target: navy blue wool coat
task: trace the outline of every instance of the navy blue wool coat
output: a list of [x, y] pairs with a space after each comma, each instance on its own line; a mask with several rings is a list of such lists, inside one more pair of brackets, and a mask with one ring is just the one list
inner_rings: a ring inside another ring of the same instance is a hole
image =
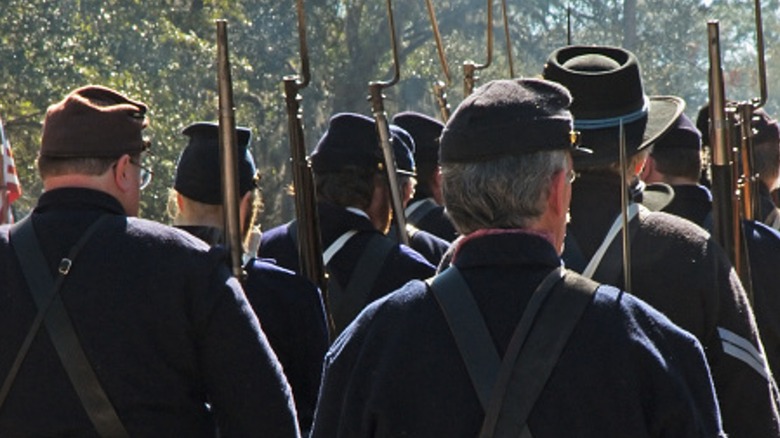
[[[717, 437], [721, 432], [718, 407], [703, 350], [695, 338], [637, 298], [604, 285], [596, 293], [572, 335], [529, 417], [529, 429], [535, 438], [584, 437]], [[349, 437], [477, 437], [485, 415], [440, 307], [424, 282], [415, 281], [367, 307], [334, 343], [328, 353], [312, 438]], [[498, 234], [468, 237], [459, 246], [453, 260], [469, 286], [501, 357], [537, 283], [561, 263], [552, 245], [540, 236], [509, 231]]]
[[[254, 436], [297, 437], [299, 432], [290, 388], [279, 364], [239, 284], [228, 272], [224, 251], [210, 246], [180, 230], [143, 219], [126, 217], [120, 204], [106, 193], [84, 189], [56, 189], [43, 194], [32, 214], [33, 224], [52, 272], [85, 230], [100, 214], [112, 215], [81, 250], [60, 292], [87, 357], [127, 430], [132, 437], [170, 436], [214, 437], [217, 430], [224, 436]], [[0, 414], [0, 437], [41, 436], [97, 436], [44, 329], [36, 337]], [[5, 227], [0, 228], [0, 343], [0, 376], [5, 377], [36, 314], [36, 306], [24, 280]]]
[[[724, 429], [730, 438], [780, 437], [780, 421], [777, 389], [761, 344], [755, 317], [741, 283], [724, 252], [705, 230], [691, 222], [663, 212], [652, 212], [642, 209], [639, 214], [638, 227], [631, 241], [632, 293], [660, 311], [676, 324], [696, 336], [704, 348], [712, 373], [722, 415]], [[620, 211], [620, 180], [617, 175], [584, 174], [573, 184], [569, 230], [587, 260], [594, 254]], [[593, 277], [597, 281], [623, 287], [622, 267], [614, 279]]]
[[[439, 265], [450, 247], [450, 242], [424, 230], [419, 229], [410, 224], [407, 224], [407, 234], [409, 241], [409, 246], [421, 255], [430, 263], [435, 266]], [[397, 241], [400, 241], [397, 231], [397, 225], [393, 222], [387, 235]]]
[[[329, 282], [336, 282], [342, 289], [346, 288], [354, 272], [355, 265], [372, 237], [378, 235], [385, 239], [389, 239], [378, 231], [367, 218], [330, 203], [320, 202], [318, 206], [321, 230], [321, 239], [323, 248], [327, 248], [347, 231], [353, 230], [358, 231], [333, 257], [327, 267], [329, 274]], [[391, 250], [384, 262], [373, 286], [367, 295], [364, 305], [400, 287], [412, 279], [423, 279], [431, 277], [435, 272], [435, 267], [424, 259], [421, 255], [404, 245], [396, 244]], [[259, 251], [261, 257], [273, 259], [281, 266], [299, 273], [297, 248], [289, 231], [289, 223], [274, 228], [264, 233]]]
[[417, 203], [430, 204], [434, 204], [433, 208], [419, 220], [412, 220], [408, 222], [418, 228], [450, 242], [454, 241], [459, 234], [450, 219], [447, 215], [444, 207], [435, 203], [432, 198], [426, 198], [422, 199], [412, 199], [406, 209], [409, 212]]
[[[329, 346], [329, 338], [323, 303], [319, 289], [305, 278], [293, 272], [275, 265], [269, 260], [253, 258], [244, 267], [247, 276], [242, 285], [248, 299], [260, 322], [263, 330], [282, 365], [293, 392], [301, 431], [309, 431], [318, 394], [324, 356]], [[220, 244], [222, 240], [222, 230], [209, 227], [197, 226], [180, 226], [185, 230], [212, 245]]]
[[[777, 280], [777, 266], [780, 266], [780, 232], [756, 221], [743, 221], [745, 239], [747, 243], [753, 299], [753, 309], [768, 363], [776, 380], [780, 373], [780, 318], [776, 317], [780, 309], [780, 284]], [[675, 195], [673, 202], [663, 210], [692, 221], [710, 232], [713, 226], [712, 209], [712, 197], [708, 188], [698, 185], [674, 185]]]

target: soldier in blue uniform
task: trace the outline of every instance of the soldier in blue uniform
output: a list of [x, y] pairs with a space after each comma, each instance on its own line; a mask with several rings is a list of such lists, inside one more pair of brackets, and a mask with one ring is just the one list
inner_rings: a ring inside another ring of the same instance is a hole
[[[697, 337], [705, 349], [712, 372], [722, 414], [724, 428], [729, 437], [780, 437], [777, 389], [772, 379], [751, 308], [739, 279], [723, 251], [703, 229], [675, 216], [660, 212], [650, 212], [632, 201], [627, 212], [632, 219], [629, 224], [631, 285], [625, 287]], [[572, 244], [567, 243], [567, 249], [572, 252], [576, 249], [587, 263], [583, 274], [597, 281], [624, 287], [622, 240], [621, 192], [629, 185], [634, 186], [651, 144], [669, 130], [685, 106], [681, 98], [670, 96], [645, 96], [638, 62], [634, 54], [623, 49], [604, 46], [570, 46], [553, 51], [544, 67], [543, 77], [560, 83], [569, 89], [574, 99], [572, 107], [576, 129], [582, 132], [582, 145], [595, 151], [591, 156], [575, 158], [574, 167], [581, 175], [573, 186], [569, 232]], [[627, 159], [626, 180], [622, 181], [619, 153], [621, 123], [623, 128]]]
[[709, 189], [699, 183], [702, 169], [702, 137], [700, 132], [688, 117], [683, 112], [672, 127], [652, 145], [652, 150], [645, 163], [640, 175], [642, 180], [649, 184], [662, 183], [668, 184], [674, 189], [674, 196], [671, 202], [661, 210], [687, 219], [708, 230], [712, 229], [712, 195]]
[[[643, 179], [650, 183], [661, 182], [671, 184], [675, 194], [674, 199], [663, 211], [685, 218], [711, 232], [713, 223], [712, 212], [712, 196], [709, 189], [699, 183], [702, 162], [701, 157], [702, 136], [692, 121], [682, 114], [673, 127], [653, 144], [653, 149], [641, 174]], [[753, 308], [767, 359], [775, 377], [780, 375], [780, 321], [777, 317], [777, 311], [780, 307], [780, 293], [776, 279], [776, 266], [780, 265], [780, 233], [758, 221], [743, 221], [745, 238], [747, 245], [751, 282], [753, 293]]]
[[[324, 262], [329, 273], [328, 294], [328, 305], [334, 322], [336, 333], [340, 332], [366, 304], [396, 289], [412, 279], [423, 279], [434, 275], [435, 267], [408, 246], [398, 244], [385, 235], [389, 228], [392, 214], [388, 188], [374, 120], [354, 113], [340, 113], [331, 117], [328, 130], [321, 138], [311, 156], [312, 168], [315, 175]], [[298, 272], [298, 256], [295, 238], [295, 221], [274, 228], [263, 234], [259, 254], [276, 260], [279, 265]]]
[[[571, 153], [579, 152], [572, 142], [571, 96], [561, 85], [539, 79], [495, 80], [477, 89], [455, 110], [442, 135], [441, 156], [445, 205], [462, 237], [457, 241], [452, 265], [429, 284], [416, 280], [367, 307], [332, 346], [327, 356], [312, 437], [473, 437], [477, 436], [592, 437], [723, 437], [712, 383], [702, 348], [696, 339], [639, 299], [617, 289], [592, 282], [562, 267], [561, 256], [573, 176]], [[528, 335], [522, 336], [528, 320], [536, 320]], [[543, 351], [546, 345], [556, 345], [556, 351]], [[543, 371], [526, 375], [534, 366]]]
[[[141, 187], [150, 180], [142, 159], [150, 144], [142, 139], [142, 131], [147, 125], [147, 106], [105, 87], [89, 86], [77, 89], [48, 109], [44, 123], [38, 165], [45, 191], [30, 216], [15, 226], [0, 228], [0, 277], [4, 283], [0, 297], [0, 375], [8, 392], [0, 391], [0, 436], [185, 436], [190, 437], [241, 436], [299, 437], [292, 395], [284, 374], [240, 286], [226, 267], [224, 251], [210, 246], [180, 230], [137, 217]], [[60, 284], [52, 300], [51, 289], [30, 287], [50, 274]]]
[[757, 220], [775, 229], [780, 231], [780, 211], [774, 203], [771, 193], [780, 187], [780, 125], [777, 120], [773, 119], [762, 108], [754, 111], [753, 136], [752, 140], [754, 165], [753, 171], [758, 177], [759, 210]]
[[[417, 171], [414, 156], [415, 148], [415, 142], [408, 132], [396, 125], [391, 124], [390, 128], [393, 135], [392, 145], [396, 164], [397, 178], [402, 205], [406, 209], [415, 192]], [[416, 251], [434, 266], [438, 266], [450, 247], [449, 242], [437, 236], [419, 228], [407, 222], [407, 234], [410, 247]], [[393, 221], [387, 235], [400, 242], [395, 221]]]
[[[282, 366], [292, 389], [301, 429], [306, 435], [310, 427], [321, 378], [322, 361], [329, 345], [329, 340], [322, 299], [318, 288], [303, 277], [277, 266], [270, 261], [252, 257], [245, 261], [244, 269], [247, 275], [243, 285], [247, 297], [260, 322], [265, 333]], [[222, 244], [224, 219], [220, 172], [219, 137], [218, 125], [207, 122], [197, 122], [186, 127], [181, 133], [189, 139], [187, 145], [180, 154], [176, 169], [171, 206], [175, 207], [174, 224], [212, 245]], [[237, 128], [237, 147], [240, 206], [240, 225], [246, 247], [253, 229], [260, 201], [257, 188], [256, 167], [249, 149], [252, 136], [249, 128]], [[255, 253], [250, 247], [244, 253]]]
[[424, 230], [450, 242], [457, 238], [457, 233], [442, 204], [441, 185], [441, 175], [439, 163], [439, 138], [444, 125], [437, 120], [421, 113], [409, 111], [396, 114], [393, 118], [393, 123], [407, 131], [414, 139], [416, 146], [414, 154], [417, 170], [417, 182], [414, 195], [405, 209], [408, 222], [418, 228]]

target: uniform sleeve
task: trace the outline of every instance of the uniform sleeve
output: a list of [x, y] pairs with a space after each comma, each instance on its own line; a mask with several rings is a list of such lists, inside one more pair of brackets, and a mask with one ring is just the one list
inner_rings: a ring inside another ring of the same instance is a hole
[[717, 327], [703, 343], [711, 369], [721, 409], [724, 428], [730, 438], [750, 437], [780, 437], [780, 420], [777, 388], [769, 368], [759, 336], [754, 316], [739, 278], [721, 249], [710, 239], [708, 251], [715, 278], [714, 288], [718, 290], [719, 303], [713, 303]]
[[268, 343], [238, 281], [230, 276], [226, 266], [218, 267], [212, 276], [209, 289], [200, 303], [196, 303], [193, 312], [195, 317], [201, 368], [206, 384], [205, 389], [219, 427], [221, 436], [300, 437], [291, 390], [276, 357]]
[[701, 344], [692, 334], [682, 331], [663, 315], [648, 307], [647, 313], [634, 311], [634, 317], [641, 322], [635, 326], [642, 326], [647, 337], [634, 335], [634, 339], [641, 339], [645, 341], [635, 344], [635, 358], [642, 358], [633, 364], [643, 369], [647, 379], [637, 379], [641, 382], [646, 382], [642, 402], [649, 415], [647, 425], [650, 437], [724, 437], [719, 406], [716, 396], [710, 370]]

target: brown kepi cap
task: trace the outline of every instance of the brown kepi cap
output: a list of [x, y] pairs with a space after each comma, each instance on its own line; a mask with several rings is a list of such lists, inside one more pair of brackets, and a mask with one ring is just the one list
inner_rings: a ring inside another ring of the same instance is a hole
[[147, 106], [140, 102], [132, 100], [113, 90], [102, 86], [90, 85], [74, 90], [61, 101], [48, 108], [43, 126], [40, 155], [46, 157], [75, 158], [112, 158], [127, 154], [140, 153], [148, 147], [142, 136], [142, 131], [149, 124], [146, 118]]

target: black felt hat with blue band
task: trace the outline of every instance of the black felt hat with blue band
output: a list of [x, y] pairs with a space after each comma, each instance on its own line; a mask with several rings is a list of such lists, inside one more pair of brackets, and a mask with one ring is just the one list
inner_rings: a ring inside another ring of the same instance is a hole
[[628, 155], [632, 155], [650, 145], [670, 128], [682, 112], [686, 104], [681, 98], [674, 96], [647, 96], [644, 91], [639, 64], [634, 54], [621, 48], [605, 46], [569, 46], [553, 51], [544, 67], [543, 78], [562, 84], [569, 90], [573, 98], [571, 109], [574, 119], [574, 126], [581, 134], [581, 145], [594, 151], [590, 156], [575, 157], [575, 167], [605, 165], [619, 161], [620, 129], [622, 123]]
[[448, 121], [441, 135], [440, 163], [465, 163], [492, 160], [506, 156], [524, 155], [543, 151], [568, 150], [577, 155], [589, 152], [578, 147], [572, 134], [572, 116], [568, 108], [572, 102], [569, 92], [559, 84], [541, 79], [514, 79], [492, 81], [478, 88], [460, 104]]
[[[174, 189], [181, 194], [193, 200], [207, 204], [215, 205], [222, 204], [221, 174], [218, 124], [209, 122], [196, 122], [183, 129], [182, 133], [189, 138], [188, 144], [180, 155], [177, 163], [174, 184]], [[236, 144], [238, 161], [239, 191], [241, 195], [257, 187], [256, 168], [253, 157], [248, 149], [252, 138], [251, 130], [247, 128], [236, 127]]]

